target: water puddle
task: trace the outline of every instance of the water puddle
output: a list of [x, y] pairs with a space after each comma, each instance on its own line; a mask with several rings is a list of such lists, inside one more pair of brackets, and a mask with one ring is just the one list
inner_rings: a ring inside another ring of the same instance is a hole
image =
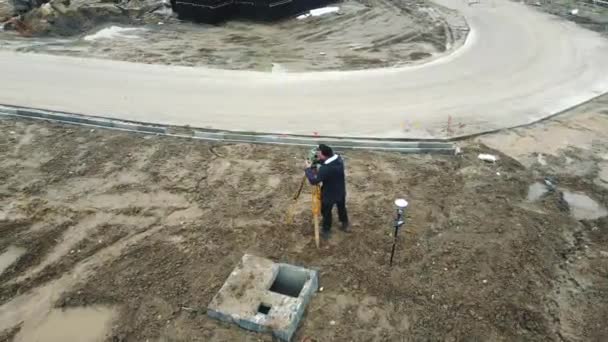
[[571, 214], [578, 220], [585, 219], [591, 220], [599, 218], [608, 215], [608, 210], [604, 207], [586, 195], [581, 193], [576, 193], [564, 191], [564, 199], [569, 205]]
[[528, 189], [527, 200], [528, 201], [533, 202], [538, 200], [548, 192], [546, 185], [539, 182], [538, 182], [531, 184]]
[[93, 34], [88, 35], [84, 37], [84, 41], [94, 41], [102, 39], [116, 39], [120, 38], [125, 39], [137, 39], [140, 37], [136, 34], [144, 31], [140, 28], [128, 28], [116, 26], [111, 26], [100, 30]]
[[52, 310], [41, 322], [26, 322], [16, 337], [15, 342], [100, 342], [104, 340], [111, 326], [110, 325], [115, 313], [114, 310], [107, 307], [97, 306], [99, 307], [91, 307], [75, 308], [64, 310], [58, 309]]
[[598, 174], [598, 177], [602, 182], [607, 183], [608, 183], [608, 163], [602, 163], [600, 166], [600, 170]]
[[10, 266], [20, 258], [26, 251], [26, 249], [18, 247], [13, 246], [9, 246], [6, 251], [0, 254], [0, 275]]
[[[114, 311], [107, 307], [89, 307], [64, 311], [52, 309], [52, 305], [56, 303], [62, 293], [72, 290], [75, 284], [88, 280], [101, 265], [107, 264], [119, 256], [127, 248], [161, 231], [166, 226], [162, 225], [157, 225], [142, 232], [121, 240], [103, 249], [91, 257], [80, 262], [71, 270], [65, 273], [61, 277], [35, 289], [18, 295], [0, 306], [0, 331], [6, 330], [23, 323], [21, 330], [14, 342], [57, 341], [69, 342], [73, 341], [82, 342], [103, 340], [103, 336], [107, 331], [100, 332], [102, 326], [106, 329], [111, 329], [110, 322], [114, 317]], [[60, 322], [58, 326], [62, 329], [69, 323], [69, 327], [64, 332], [60, 331], [48, 336], [46, 330], [40, 329], [52, 329], [56, 321]], [[82, 329], [88, 329], [88, 321], [93, 325], [90, 332], [96, 332], [92, 335]], [[42, 338], [39, 334], [45, 334]], [[55, 334], [61, 334], [58, 338]]]
[[278, 63], [272, 63], [271, 73], [283, 73], [287, 72], [287, 69], [283, 66]]

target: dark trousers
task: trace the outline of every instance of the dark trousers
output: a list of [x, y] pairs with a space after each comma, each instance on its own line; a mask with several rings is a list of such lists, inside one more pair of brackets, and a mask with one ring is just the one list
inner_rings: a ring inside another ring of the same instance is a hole
[[323, 219], [322, 224], [324, 231], [328, 231], [331, 229], [332, 221], [332, 210], [334, 205], [337, 205], [339, 219], [341, 223], [347, 223], [348, 221], [347, 211], [345, 203], [345, 198], [344, 198], [336, 202], [332, 202], [330, 201], [322, 203], [321, 211]]

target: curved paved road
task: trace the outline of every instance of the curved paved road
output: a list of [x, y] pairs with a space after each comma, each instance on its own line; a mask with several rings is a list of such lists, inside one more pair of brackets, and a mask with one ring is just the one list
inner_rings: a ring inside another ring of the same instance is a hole
[[445, 6], [457, 9], [465, 15], [472, 30], [464, 46], [449, 56], [421, 66], [349, 72], [282, 74], [196, 69], [182, 67], [134, 64], [121, 62], [4, 52], [0, 53], [0, 103], [148, 122], [234, 130], [321, 135], [425, 138], [446, 136], [444, 128], [450, 115], [456, 135], [469, 134], [532, 122], [608, 91], [608, 40], [558, 18], [537, 12], [522, 5], [505, 0], [487, 0], [470, 7], [460, 0], [440, 0]]

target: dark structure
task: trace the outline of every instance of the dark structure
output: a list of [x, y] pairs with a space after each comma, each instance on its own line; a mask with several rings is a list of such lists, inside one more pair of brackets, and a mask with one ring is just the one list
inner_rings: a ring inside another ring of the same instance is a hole
[[177, 13], [180, 19], [215, 24], [234, 17], [254, 20], [265, 21], [271, 21], [291, 16], [316, 8], [321, 7], [332, 0], [171, 0], [171, 4], [173, 11]]

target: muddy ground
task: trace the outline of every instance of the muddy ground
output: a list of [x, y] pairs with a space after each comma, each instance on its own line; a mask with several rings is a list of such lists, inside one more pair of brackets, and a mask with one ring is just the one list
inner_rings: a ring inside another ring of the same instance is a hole
[[[3, 118], [0, 122], [0, 256], [8, 265], [0, 277], [0, 341], [33, 341], [43, 335], [49, 341], [271, 341], [267, 335], [253, 333], [207, 318], [205, 308], [244, 253], [320, 269], [321, 292], [313, 297], [294, 341], [605, 341], [608, 337], [608, 218], [597, 218], [608, 205], [608, 96], [574, 112], [530, 128], [513, 130], [460, 143], [465, 153], [456, 157], [343, 151], [348, 171], [348, 202], [353, 228], [349, 235], [338, 231], [316, 251], [312, 237], [309, 188], [297, 206], [295, 224], [284, 224], [286, 210], [302, 176], [301, 160], [306, 152], [299, 148], [220, 144]], [[387, 266], [391, 242], [392, 199], [405, 196], [411, 204], [393, 268]], [[528, 187], [537, 181], [543, 183], [548, 176], [557, 189], [529, 199]], [[587, 195], [596, 202], [567, 203], [563, 197], [568, 192]], [[493, 165], [476, 159], [479, 152], [498, 154], [500, 160]]]
[[598, 3], [591, 0], [582, 1], [578, 0], [524, 0], [525, 3], [540, 10], [553, 14], [574, 22], [586, 28], [603, 34], [608, 36], [608, 2], [604, 3]]
[[[206, 66], [223, 69], [272, 71], [341, 70], [374, 68], [424, 62], [448, 53], [463, 44], [469, 29], [462, 17], [457, 13], [427, 1], [415, 0], [348, 0], [330, 5], [340, 7], [339, 12], [300, 20], [292, 18], [272, 23], [247, 22], [235, 20], [214, 26], [179, 21], [167, 10], [156, 14], [155, 19], [149, 14], [143, 19], [119, 20], [114, 16], [106, 18], [104, 24], [92, 25], [89, 21], [72, 24], [67, 27], [74, 30], [57, 38], [58, 28], [50, 28], [45, 36], [35, 35], [29, 38], [20, 37], [16, 32], [0, 32], [0, 44], [6, 49], [24, 52], [37, 52], [72, 56], [104, 58], [144, 63], [196, 66]], [[104, 12], [111, 5], [104, 4]]]

